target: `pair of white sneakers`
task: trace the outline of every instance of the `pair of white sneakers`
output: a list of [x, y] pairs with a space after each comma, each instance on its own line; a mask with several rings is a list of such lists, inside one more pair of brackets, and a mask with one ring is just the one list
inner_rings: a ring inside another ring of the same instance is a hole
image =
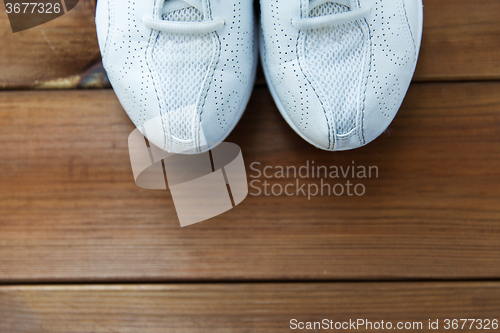
[[279, 110], [290, 126], [303, 138], [316, 147], [331, 151], [357, 148], [373, 140], [386, 129], [399, 109], [413, 76], [419, 52], [423, 21], [422, 0], [261, 0], [261, 28], [257, 30], [252, 0], [98, 0], [96, 15], [97, 33], [104, 66], [117, 96], [128, 115], [149, 141], [168, 152], [203, 152], [223, 141], [236, 125], [246, 107], [254, 84], [259, 47], [267, 83]]

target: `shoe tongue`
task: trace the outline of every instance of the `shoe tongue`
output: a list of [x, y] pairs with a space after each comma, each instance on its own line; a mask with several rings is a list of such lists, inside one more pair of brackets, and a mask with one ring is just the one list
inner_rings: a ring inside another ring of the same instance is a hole
[[315, 2], [316, 6], [310, 6], [309, 16], [312, 17], [326, 16], [349, 11], [349, 5], [343, 4], [349, 2], [348, 0], [344, 1], [335, 0], [331, 1], [325, 0], [327, 1], [323, 1], [314, 1], [310, 3]]
[[350, 2], [353, 0], [311, 0], [309, 3], [309, 10], [312, 12], [317, 11], [318, 8], [323, 10], [326, 8], [332, 8], [334, 7], [339, 8], [343, 8], [342, 12], [347, 10], [344, 9], [350, 10], [348, 9], [351, 8], [352, 3]]
[[194, 7], [198, 9], [199, 11], [203, 11], [203, 6], [201, 0], [167, 0], [164, 2], [163, 9], [164, 13], [166, 13], [169, 11], [178, 10], [184, 8], [190, 7]]
[[194, 22], [199, 22], [203, 21], [203, 14], [202, 10], [201, 1], [197, 0], [170, 0], [165, 2], [163, 8], [163, 20], [175, 21]]

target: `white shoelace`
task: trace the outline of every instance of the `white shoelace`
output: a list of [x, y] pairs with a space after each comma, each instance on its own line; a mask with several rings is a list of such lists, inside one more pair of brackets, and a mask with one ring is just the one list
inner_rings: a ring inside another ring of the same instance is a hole
[[[145, 16], [143, 16], [142, 23], [151, 29], [174, 34], [204, 34], [216, 31], [222, 28], [225, 24], [224, 20], [220, 19], [200, 22], [178, 21], [170, 21], [155, 19]], [[201, 0], [171, 0], [164, 3], [162, 16], [174, 11], [190, 7], [193, 7], [203, 13], [203, 8]]]
[[[338, 13], [329, 15], [307, 18], [292, 19], [292, 25], [299, 30], [307, 30], [321, 28], [326, 26], [339, 25], [365, 18], [371, 11], [371, 8], [360, 8], [341, 13]], [[351, 8], [353, 7], [353, 0], [310, 0], [310, 10], [320, 6], [328, 2], [333, 2], [343, 4]]]

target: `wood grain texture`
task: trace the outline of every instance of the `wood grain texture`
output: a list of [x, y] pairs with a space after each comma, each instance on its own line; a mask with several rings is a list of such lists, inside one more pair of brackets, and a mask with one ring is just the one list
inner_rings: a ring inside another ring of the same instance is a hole
[[[110, 86], [100, 65], [92, 66], [100, 61], [94, 22], [95, 0], [81, 0], [77, 7], [66, 15], [51, 22], [29, 30], [12, 34], [6, 13], [0, 9], [0, 45], [5, 45], [0, 50], [0, 88], [56, 88], [97, 87]], [[456, 80], [491, 80], [500, 78], [500, 24], [497, 19], [500, 14], [500, 2], [496, 0], [482, 0], [478, 2], [466, 0], [424, 0], [424, 33], [420, 58], [415, 76], [415, 81]], [[264, 84], [262, 73], [259, 73], [257, 84]]]
[[[240, 144], [250, 177], [257, 176], [249, 164], [259, 161], [261, 170], [266, 166], [303, 166], [309, 161], [322, 166], [378, 166], [379, 178], [349, 180], [362, 184], [367, 188], [364, 196], [316, 196], [309, 200], [303, 196], [253, 196], [256, 190], [238, 207], [218, 217], [187, 228], [180, 228], [169, 191], [150, 191], [137, 188], [133, 180], [127, 149], [127, 138], [133, 127], [111, 90], [94, 91], [0, 92], [0, 281], [141, 281], [264, 279], [317, 279], [500, 278], [500, 100], [500, 82], [485, 83], [413, 84], [401, 110], [390, 128], [375, 142], [354, 151], [333, 153], [317, 150], [298, 137], [278, 113], [266, 88], [256, 88], [246, 113], [227, 141]], [[295, 179], [274, 179], [269, 183], [285, 185]], [[325, 179], [328, 184], [346, 183], [346, 179]], [[318, 179], [299, 179], [304, 185], [319, 183]]]
[[54, 20], [29, 30], [13, 33], [3, 3], [0, 8], [0, 87], [16, 89], [25, 88], [63, 88], [86, 87], [97, 87], [109, 84], [102, 74], [95, 25], [95, 0], [81, 0], [77, 6], [66, 14]]
[[[385, 326], [389, 321], [395, 328], [398, 323], [422, 324], [422, 330], [412, 329], [407, 331], [431, 332], [447, 332], [444, 320], [465, 318], [498, 319], [500, 311], [500, 283], [334, 283], [298, 284], [215, 284], [62, 286], [0, 287], [0, 331], [24, 333], [39, 332], [93, 332], [165, 332], [204, 333], [208, 332], [227, 333], [249, 332], [256, 333], [290, 332], [290, 319], [305, 322], [327, 319], [338, 322], [361, 319], [374, 323], [384, 321]], [[429, 319], [439, 322], [439, 330], [428, 330]], [[358, 330], [372, 332], [381, 331], [364, 327]], [[484, 332], [484, 330], [466, 329], [465, 332]], [[319, 332], [324, 330], [299, 330], [303, 332]]]
[[500, 23], [498, 19], [500, 12], [500, 1], [494, 0], [469, 1], [464, 0], [424, 0], [424, 30], [421, 51], [414, 79], [418, 81], [451, 80], [491, 80], [500, 78]]

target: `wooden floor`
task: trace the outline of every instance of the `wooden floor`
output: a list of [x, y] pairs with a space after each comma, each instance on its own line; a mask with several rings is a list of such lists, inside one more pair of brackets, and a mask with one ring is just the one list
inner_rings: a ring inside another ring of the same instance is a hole
[[[279, 196], [251, 195], [237, 208], [203, 223], [180, 229], [170, 192], [138, 189], [133, 180], [126, 139], [134, 127], [119, 104], [102, 71], [93, 20], [95, 1], [81, 1], [75, 9], [55, 21], [13, 35], [5, 12], [0, 11], [0, 44], [10, 46], [0, 48], [0, 165], [0, 332], [289, 332], [291, 319], [304, 322], [328, 319], [338, 322], [361, 319], [379, 322], [423, 323], [421, 331], [429, 331], [429, 321], [439, 321], [438, 331], [446, 332], [445, 319], [500, 319], [500, 0], [424, 0], [424, 36], [417, 72], [401, 110], [387, 131], [373, 143], [354, 151], [334, 153], [317, 150], [299, 138], [281, 117], [260, 75], [244, 117], [227, 140], [241, 146], [249, 176], [257, 176], [250, 166], [302, 166], [313, 161], [318, 166], [376, 166], [379, 177], [351, 180], [367, 189], [364, 196]], [[284, 185], [290, 179], [272, 179], [272, 183]], [[301, 179], [306, 185], [319, 183], [314, 179]], [[481, 331], [477, 324], [463, 331]]]

